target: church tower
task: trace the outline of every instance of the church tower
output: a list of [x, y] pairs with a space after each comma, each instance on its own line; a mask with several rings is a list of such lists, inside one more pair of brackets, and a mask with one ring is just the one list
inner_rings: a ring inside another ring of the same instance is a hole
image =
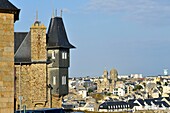
[[15, 21], [19, 20], [19, 15], [20, 9], [17, 8], [11, 3], [7, 0], [0, 0], [0, 113], [13, 113], [14, 111], [14, 25]]
[[75, 48], [74, 46], [70, 44], [68, 39], [62, 17], [55, 17], [51, 19], [49, 27], [47, 34], [47, 46], [48, 58], [47, 58], [49, 63], [48, 65], [48, 69], [49, 85], [52, 86], [52, 90], [51, 92], [53, 96], [62, 96], [68, 94], [68, 77], [69, 73], [68, 70], [70, 66], [70, 49]]

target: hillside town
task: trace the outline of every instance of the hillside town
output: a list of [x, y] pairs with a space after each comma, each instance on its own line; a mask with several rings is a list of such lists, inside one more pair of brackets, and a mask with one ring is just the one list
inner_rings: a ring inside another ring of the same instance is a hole
[[105, 70], [101, 74], [101, 76], [95, 77], [90, 76], [82, 77], [74, 77], [70, 78], [69, 72], [71, 56], [71, 49], [75, 49], [77, 46], [72, 45], [69, 40], [63, 19], [61, 10], [60, 14], [54, 14], [47, 20], [49, 23], [46, 27], [38, 18], [38, 13], [36, 13], [36, 20], [28, 27], [29, 31], [15, 31], [14, 29], [15, 22], [20, 20], [20, 10], [8, 0], [1, 0], [0, 3], [0, 113], [26, 113], [27, 109], [29, 113], [46, 113], [45, 111], [51, 110], [51, 113], [62, 113], [68, 110], [78, 111], [105, 112], [129, 112], [153, 110], [170, 111], [170, 76], [168, 73], [168, 69], [164, 69], [164, 73], [162, 75], [148, 76], [144, 76], [141, 74], [120, 75], [117, 69]]
[[170, 77], [167, 72], [167, 70], [164, 70], [164, 74], [163, 75], [151, 76], [143, 77], [142, 74], [119, 75], [117, 70], [113, 68], [110, 72], [110, 73], [106, 70], [104, 70], [103, 75], [99, 77], [80, 77], [70, 78], [69, 81], [69, 94], [63, 98], [63, 102], [62, 104], [63, 108], [67, 109], [71, 109], [85, 111], [97, 111], [104, 112], [125, 111], [149, 110], [169, 110], [170, 108], [170, 100], [169, 96], [170, 92]]

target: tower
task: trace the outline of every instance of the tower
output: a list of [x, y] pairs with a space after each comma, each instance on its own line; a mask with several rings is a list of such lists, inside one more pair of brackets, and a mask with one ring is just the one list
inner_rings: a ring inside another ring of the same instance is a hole
[[11, 3], [7, 0], [1, 0], [0, 3], [0, 113], [10, 113], [14, 112], [14, 25], [15, 21], [19, 20], [19, 15], [20, 9], [17, 8]]
[[37, 61], [46, 62], [46, 55], [47, 57], [46, 50], [46, 28], [42, 23], [41, 25], [40, 21], [36, 20], [35, 22], [30, 29], [31, 33], [31, 60], [34, 62], [39, 62]]
[[104, 69], [103, 76], [104, 81], [107, 81], [108, 79], [108, 72], [109, 71], [105, 70]]
[[117, 81], [118, 74], [117, 70], [113, 68], [110, 72], [110, 79], [113, 81]]
[[110, 88], [111, 93], [115, 87], [117, 79], [118, 79], [118, 74], [117, 70], [113, 68], [112, 70], [111, 68], [110, 75], [111, 83]]
[[70, 44], [68, 39], [62, 17], [53, 17], [52, 19], [51, 17], [49, 28], [47, 34], [47, 46], [48, 58], [47, 58], [49, 63], [48, 66], [48, 71], [49, 83], [52, 87], [52, 91], [51, 92], [53, 96], [62, 96], [68, 94], [68, 73], [69, 75], [68, 69], [70, 66], [70, 49], [75, 48], [74, 46]]

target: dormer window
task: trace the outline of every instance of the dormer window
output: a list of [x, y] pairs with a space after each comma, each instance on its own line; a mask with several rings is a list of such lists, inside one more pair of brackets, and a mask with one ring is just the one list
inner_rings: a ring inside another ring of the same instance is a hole
[[62, 52], [62, 59], [67, 59], [67, 52]]

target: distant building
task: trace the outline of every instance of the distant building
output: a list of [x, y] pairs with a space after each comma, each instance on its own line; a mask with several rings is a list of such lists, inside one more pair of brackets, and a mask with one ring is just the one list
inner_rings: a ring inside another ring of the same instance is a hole
[[115, 101], [108, 101], [110, 102], [105, 102], [100, 105], [99, 104], [99, 108], [98, 111], [101, 112], [117, 112], [128, 111], [132, 109], [129, 103], [123, 101], [119, 101], [113, 102]]
[[104, 69], [103, 78], [101, 81], [100, 78], [97, 82], [97, 92], [108, 92], [112, 93], [115, 86], [115, 82], [117, 81], [118, 73], [116, 69], [112, 69], [110, 72], [110, 77], [108, 77], [108, 72], [109, 71], [105, 70]]
[[114, 111], [118, 112], [118, 111], [120, 112], [125, 111], [123, 112], [127, 111], [127, 112], [129, 111], [134, 112], [140, 110], [170, 110], [170, 105], [169, 101], [170, 103], [169, 97], [160, 97], [162, 98], [157, 98], [141, 99], [132, 99], [126, 102], [124, 101], [111, 101], [107, 102], [107, 101], [99, 105], [99, 109], [97, 109], [101, 112], [116, 112]]
[[115, 86], [113, 90], [113, 94], [119, 96], [124, 96], [126, 92], [126, 88], [124, 83], [122, 82], [124, 81], [117, 81]]
[[128, 75], [118, 75], [118, 79], [129, 79], [131, 77]]
[[29, 32], [15, 32], [15, 40], [14, 48], [15, 46], [14, 52], [15, 58], [14, 56], [15, 64], [15, 104], [16, 109], [20, 109], [17, 107], [20, 106], [20, 101], [18, 97], [22, 97], [22, 104], [26, 105], [29, 110], [29, 108], [33, 109], [47, 107], [61, 107], [61, 100], [60, 96], [68, 95], [68, 69], [70, 66], [70, 49], [75, 48], [74, 46], [69, 43], [65, 29], [62, 17], [54, 17], [50, 19], [50, 24], [46, 35], [46, 27], [37, 20], [35, 22], [31, 27]]
[[130, 77], [133, 78], [143, 78], [142, 74], [131, 74]]

